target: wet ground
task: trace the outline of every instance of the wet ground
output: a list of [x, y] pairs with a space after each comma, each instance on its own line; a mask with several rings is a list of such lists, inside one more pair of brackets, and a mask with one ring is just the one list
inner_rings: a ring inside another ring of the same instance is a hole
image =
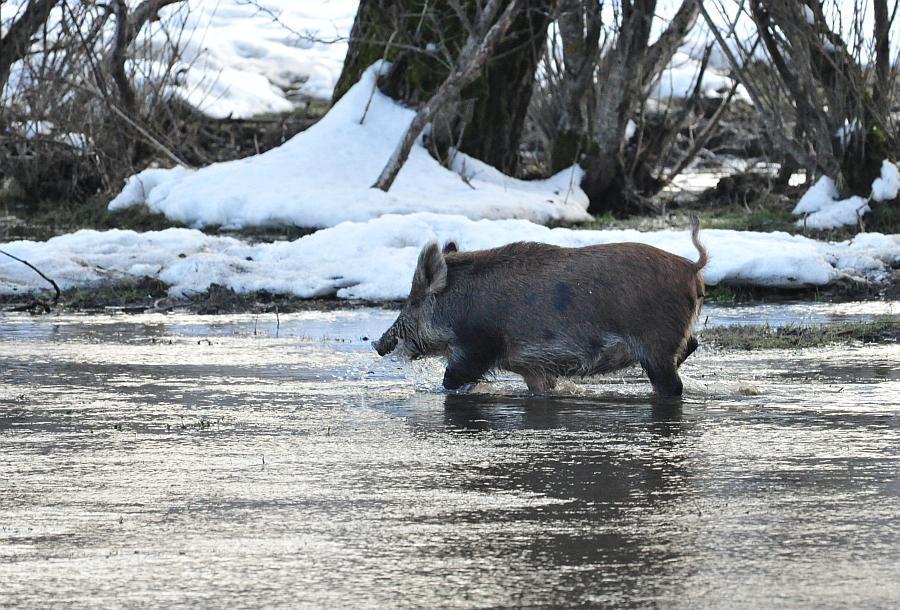
[[[680, 405], [655, 402], [640, 372], [562, 385], [558, 396], [528, 397], [521, 379], [503, 375], [466, 397], [442, 394], [440, 363], [380, 360], [367, 344], [391, 323], [395, 311], [359, 310], [270, 316], [6, 316], [0, 320], [0, 607], [93, 606], [340, 606], [836, 607], [896, 608], [900, 601], [900, 346], [841, 346], [792, 352], [719, 353], [701, 350], [684, 364], [687, 394]], [[809, 305], [706, 309], [709, 324], [863, 319], [896, 313], [888, 304]]]

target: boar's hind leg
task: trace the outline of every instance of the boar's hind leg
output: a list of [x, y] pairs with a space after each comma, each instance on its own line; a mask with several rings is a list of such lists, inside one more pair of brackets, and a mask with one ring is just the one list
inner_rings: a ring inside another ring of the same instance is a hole
[[678, 374], [674, 363], [642, 362], [643, 367], [647, 373], [655, 392], [662, 397], [680, 397], [683, 392], [683, 385]]

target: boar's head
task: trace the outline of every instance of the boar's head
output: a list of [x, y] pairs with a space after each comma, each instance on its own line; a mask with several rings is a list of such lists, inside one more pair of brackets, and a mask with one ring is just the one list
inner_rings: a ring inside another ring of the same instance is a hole
[[432, 241], [423, 248], [419, 255], [409, 296], [402, 307], [397, 319], [378, 341], [371, 343], [381, 357], [399, 348], [400, 353], [412, 359], [428, 355], [437, 355], [446, 352], [449, 336], [446, 321], [440, 320], [435, 308], [440, 294], [447, 286], [447, 265], [444, 257], [445, 253], [456, 251], [457, 246], [449, 241], [442, 252], [437, 242]]

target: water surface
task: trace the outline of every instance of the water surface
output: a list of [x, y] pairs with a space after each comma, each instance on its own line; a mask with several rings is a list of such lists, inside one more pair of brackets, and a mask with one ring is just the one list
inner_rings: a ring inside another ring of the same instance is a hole
[[[165, 605], [319, 607], [327, 606], [784, 607], [897, 607], [900, 600], [900, 347], [863, 345], [792, 352], [720, 353], [702, 349], [682, 367], [688, 393], [680, 404], [655, 402], [639, 369], [602, 379], [563, 383], [556, 396], [528, 397], [520, 378], [504, 374], [465, 397], [440, 393], [441, 362], [381, 360], [367, 344], [391, 323], [395, 311], [359, 310], [272, 316], [6, 316], [0, 325], [0, 607]], [[773, 309], [706, 308], [710, 324], [867, 318], [893, 312], [797, 304]]]

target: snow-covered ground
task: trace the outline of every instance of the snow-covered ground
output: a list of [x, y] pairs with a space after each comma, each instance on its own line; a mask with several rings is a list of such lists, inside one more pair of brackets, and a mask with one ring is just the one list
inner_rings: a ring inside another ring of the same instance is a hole
[[[697, 256], [686, 231], [645, 232], [616, 230], [595, 231], [545, 227], [524, 220], [474, 221], [461, 216], [421, 213], [402, 216], [389, 215], [363, 222], [347, 222], [289, 242], [252, 244], [228, 237], [213, 237], [196, 230], [178, 229], [144, 233], [119, 230], [101, 232], [85, 230], [38, 243], [23, 241], [3, 245], [3, 249], [34, 264], [64, 288], [148, 276], [170, 283], [173, 297], [202, 291], [215, 282], [243, 293], [260, 290], [306, 297], [336, 295], [341, 298], [372, 299], [401, 299], [407, 296], [419, 249], [430, 240], [457, 240], [462, 249], [481, 249], [521, 240], [538, 241], [566, 246], [633, 241], [647, 243], [695, 260]], [[711, 255], [704, 274], [708, 284], [724, 282], [778, 287], [821, 286], [848, 277], [877, 282], [887, 279], [891, 265], [900, 263], [900, 235], [862, 234], [845, 243], [825, 243], [786, 233], [758, 233], [708, 229], [700, 234]], [[28, 267], [0, 255], [0, 294], [15, 294], [46, 288], [46, 283]]]
[[177, 90], [181, 96], [212, 117], [246, 117], [261, 113], [290, 111], [298, 100], [305, 98], [329, 100], [339, 77], [347, 48], [347, 41], [358, 6], [358, 0], [261, 0], [257, 2], [238, 0], [190, 0], [186, 27], [191, 34], [187, 39], [183, 56], [190, 69], [185, 72], [185, 81]]
[[452, 171], [441, 166], [420, 143], [415, 146], [389, 193], [371, 188], [415, 114], [383, 94], [374, 86], [376, 66], [370, 69], [320, 121], [281, 146], [259, 155], [211, 165], [193, 172], [180, 168], [147, 170], [130, 179], [122, 193], [111, 202], [110, 209], [146, 204], [151, 210], [193, 227], [216, 225], [235, 228], [251, 225], [295, 225], [305, 227], [330, 227], [347, 220], [362, 221], [382, 215], [427, 212], [461, 214], [473, 219], [523, 218], [542, 223], [589, 221], [587, 197], [579, 187], [581, 170], [574, 167], [546, 180], [524, 181], [508, 177], [488, 165], [459, 153]]

